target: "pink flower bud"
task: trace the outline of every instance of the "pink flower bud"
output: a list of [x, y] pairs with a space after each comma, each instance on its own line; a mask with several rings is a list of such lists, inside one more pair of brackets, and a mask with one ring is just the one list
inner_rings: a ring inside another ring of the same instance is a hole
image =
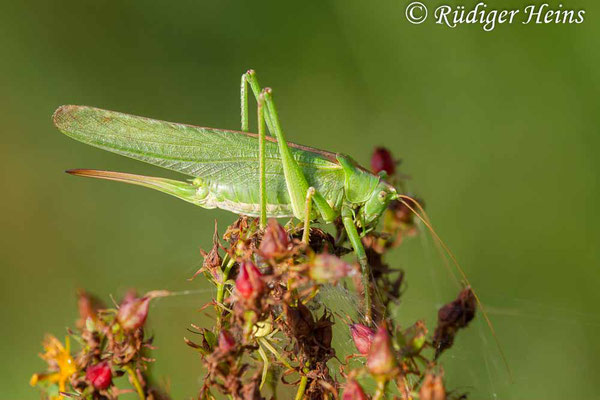
[[374, 151], [371, 160], [371, 167], [373, 172], [377, 174], [382, 171], [386, 172], [388, 176], [394, 175], [395, 171], [396, 163], [390, 153], [386, 148], [381, 147], [377, 147]]
[[346, 383], [344, 391], [342, 395], [342, 400], [368, 400], [368, 398], [359, 384], [354, 380], [350, 380]]
[[117, 318], [121, 326], [125, 330], [134, 330], [144, 325], [148, 312], [150, 299], [143, 297], [141, 298], [136, 298], [121, 305], [118, 312]]
[[349, 327], [355, 345], [358, 351], [362, 355], [368, 355], [374, 335], [374, 331], [370, 328], [364, 325], [360, 324], [351, 324]]
[[117, 319], [122, 328], [127, 331], [134, 330], [143, 326], [146, 320], [148, 313], [150, 300], [156, 297], [163, 297], [170, 293], [166, 291], [153, 291], [140, 298], [129, 295], [123, 302], [119, 308], [117, 316]]
[[219, 349], [225, 353], [229, 352], [235, 348], [236, 344], [236, 342], [234, 338], [230, 332], [226, 330], [222, 330], [219, 334], [218, 341], [218, 345]]
[[240, 266], [238, 275], [235, 284], [237, 291], [243, 299], [251, 299], [261, 294], [264, 288], [264, 284], [261, 278], [262, 274], [258, 268], [250, 261], [243, 261]]
[[266, 229], [259, 247], [259, 250], [262, 256], [266, 258], [276, 258], [284, 255], [288, 252], [288, 248], [291, 242], [288, 234], [285, 230], [275, 219], [271, 219]]
[[367, 368], [374, 376], [387, 376], [392, 374], [397, 364], [390, 337], [384, 324], [377, 329], [374, 335], [368, 355], [367, 360]]
[[106, 362], [102, 362], [95, 365], [89, 366], [86, 371], [86, 376], [87, 380], [91, 382], [95, 389], [102, 390], [107, 389], [111, 385], [112, 381], [112, 374], [110, 366]]
[[316, 256], [310, 266], [309, 273], [310, 278], [319, 283], [324, 284], [329, 283], [334, 284], [341, 279], [349, 274], [352, 269], [350, 265], [334, 255], [324, 253]]

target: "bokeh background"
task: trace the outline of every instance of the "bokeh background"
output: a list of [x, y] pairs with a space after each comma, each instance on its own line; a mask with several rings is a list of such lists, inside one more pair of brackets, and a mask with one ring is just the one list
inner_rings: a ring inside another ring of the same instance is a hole
[[[35, 388], [28, 387], [29, 376], [45, 366], [37, 356], [45, 332], [62, 336], [76, 317], [75, 290], [84, 287], [108, 301], [110, 293], [119, 298], [127, 288], [195, 290], [194, 294], [157, 300], [151, 309], [150, 328], [157, 340], [155, 375], [170, 385], [173, 398], [194, 397], [203, 377], [198, 357], [182, 343], [189, 322], [205, 322], [197, 310], [211, 295], [202, 279], [187, 281], [201, 263], [199, 248], [209, 246], [215, 217], [223, 227], [235, 218], [226, 212], [203, 210], [146, 189], [71, 177], [62, 172], [70, 167], [102, 168], [166, 176], [173, 174], [77, 143], [59, 133], [51, 124], [51, 113], [61, 104], [84, 104], [172, 121], [234, 129], [239, 126], [239, 77], [246, 68], [255, 67], [263, 84], [272, 86], [289, 140], [352, 155], [367, 164], [372, 146], [385, 145], [403, 159], [403, 171], [412, 175], [411, 190], [423, 198], [439, 231], [457, 255], [487, 306], [515, 378], [509, 379], [487, 328], [480, 322], [463, 334], [444, 360], [449, 387], [470, 392], [473, 399], [547, 399], [596, 397], [600, 372], [599, 261], [600, 91], [599, 2], [572, 0], [563, 6], [587, 10], [583, 25], [510, 25], [486, 34], [479, 26], [462, 26], [454, 30], [434, 24], [411, 25], [404, 19], [405, 0], [355, 1], [115, 1], [4, 2], [0, 7], [1, 234], [0, 322], [0, 397], [7, 399], [38, 398]], [[407, 271], [407, 292], [397, 317], [408, 322], [425, 316], [431, 324], [437, 307], [457, 294], [433, 246], [417, 239], [396, 251], [389, 261]], [[525, 7], [527, 1], [491, 1], [489, 7]]]

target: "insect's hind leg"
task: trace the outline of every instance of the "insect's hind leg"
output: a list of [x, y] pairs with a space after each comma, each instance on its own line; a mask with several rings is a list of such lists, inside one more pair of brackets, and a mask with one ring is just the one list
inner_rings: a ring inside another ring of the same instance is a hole
[[[243, 82], [247, 82], [250, 86], [258, 102], [261, 103], [261, 95], [264, 100], [265, 113], [264, 111], [264, 119], [271, 134], [276, 137], [282, 161], [286, 183], [295, 216], [300, 219], [305, 219], [305, 214], [304, 206], [309, 185], [305, 176], [301, 169], [292, 155], [284, 135], [272, 97], [272, 90], [269, 88], [261, 89], [255, 74], [254, 70], [249, 70], [242, 77]], [[332, 222], [336, 216], [332, 208], [319, 192], [315, 192], [313, 199], [323, 220], [327, 222]], [[248, 96], [242, 95], [242, 103]], [[246, 93], [246, 87], [243, 83], [242, 88]], [[247, 108], [247, 105], [243, 105], [242, 109]]]
[[[310, 191], [307, 180], [298, 164], [292, 155], [280, 125], [276, 109], [272, 97], [272, 91], [268, 88], [261, 90], [253, 70], [249, 70], [242, 78], [242, 124], [244, 128], [244, 108], [246, 112], [246, 129], [247, 127], [247, 84], [249, 84], [258, 102], [265, 105], [264, 120], [271, 134], [276, 137], [282, 161], [286, 183], [295, 216], [300, 219], [305, 219], [305, 236], [309, 228], [311, 195], [324, 221], [331, 222], [335, 219], [336, 214], [320, 193]], [[365, 308], [365, 318], [367, 323], [372, 323], [370, 272], [365, 251], [356, 228], [350, 207], [344, 206], [342, 210], [342, 219], [347, 234], [361, 266], [362, 279], [364, 288]], [[308, 242], [308, 237], [302, 239]], [[304, 210], [302, 205], [307, 206]]]
[[[246, 132], [249, 130], [248, 107], [248, 85], [250, 85], [250, 89], [254, 95], [254, 96], [258, 104], [260, 101], [260, 94], [262, 90], [257, 80], [255, 70], [250, 69], [242, 75], [241, 80], [240, 94], [241, 102], [241, 127], [242, 131]], [[265, 121], [271, 135], [274, 136], [274, 133], [270, 115], [265, 112]]]
[[[257, 99], [258, 133], [259, 151], [259, 184], [260, 206], [260, 229], [264, 229], [266, 226], [267, 213], [266, 208], [266, 190], [265, 151], [265, 123], [264, 100], [264, 96], [260, 93]], [[253, 73], [252, 69], [246, 73], [242, 75], [240, 91], [241, 115], [241, 130], [245, 132], [249, 131], [248, 104], [248, 96], [247, 92], [248, 88], [248, 75]]]

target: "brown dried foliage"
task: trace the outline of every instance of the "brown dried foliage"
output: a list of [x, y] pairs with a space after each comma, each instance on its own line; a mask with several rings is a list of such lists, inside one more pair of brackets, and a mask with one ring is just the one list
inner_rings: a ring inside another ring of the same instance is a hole
[[[298, 390], [297, 395], [307, 399], [369, 399], [361, 386], [362, 381], [374, 380], [379, 388], [372, 398], [382, 398], [381, 388], [395, 384], [398, 399], [411, 399], [416, 392], [421, 400], [445, 400], [453, 396], [446, 393], [438, 357], [453, 344], [456, 334], [474, 318], [476, 307], [474, 295], [468, 287], [456, 299], [439, 310], [437, 327], [431, 338], [422, 320], [403, 328], [385, 317], [401, 298], [405, 276], [402, 270], [392, 268], [384, 259], [386, 253], [417, 232], [414, 216], [406, 204], [394, 200], [384, 214], [382, 231], [365, 231], [362, 240], [371, 270], [370, 290], [375, 294], [372, 313], [376, 322], [369, 326], [363, 321], [349, 321], [347, 316], [333, 314], [318, 298], [322, 285], [354, 283], [356, 293], [364, 293], [357, 265], [350, 265], [338, 258], [351, 251], [340, 220], [335, 221], [336, 237], [319, 228], [311, 227], [309, 243], [302, 243], [303, 227], [289, 224], [284, 228], [273, 219], [264, 230], [259, 229], [258, 219], [242, 216], [227, 228], [221, 240], [216, 225], [211, 249], [207, 252], [202, 250], [203, 264], [190, 280], [202, 273], [217, 287], [217, 297], [201, 309], [213, 308], [216, 322], [210, 329], [192, 325], [193, 337], [184, 339], [186, 344], [197, 352], [205, 368], [204, 382], [197, 398], [211, 400], [220, 393], [237, 400], [261, 400], [269, 390], [274, 399], [278, 382]], [[69, 396], [96, 399], [116, 399], [125, 391], [138, 391], [143, 399], [168, 399], [167, 395], [150, 386], [147, 373], [152, 339], [145, 336], [144, 330], [148, 301], [163, 292], [152, 292], [140, 298], [130, 292], [123, 301], [121, 312], [107, 308], [90, 295], [80, 292], [78, 302], [80, 317], [76, 324], [78, 330], [69, 332], [82, 348], [74, 355], [75, 373], [68, 369]], [[133, 389], [117, 389], [112, 378], [108, 387], [97, 390], [86, 378], [86, 369], [104, 362], [111, 368], [113, 379], [127, 374]], [[344, 361], [339, 360], [332, 345], [335, 322], [349, 325], [360, 354], [349, 355]], [[393, 174], [397, 163], [381, 148], [375, 153], [377, 168]], [[56, 373], [59, 360], [51, 359], [62, 352], [48, 352], [44, 357], [50, 365], [47, 374], [35, 374], [36, 382]], [[399, 177], [390, 175], [389, 180], [399, 183]]]

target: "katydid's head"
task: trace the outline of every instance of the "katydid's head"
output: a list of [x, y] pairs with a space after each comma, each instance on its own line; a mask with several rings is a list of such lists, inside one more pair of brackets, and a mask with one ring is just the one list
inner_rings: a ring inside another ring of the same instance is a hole
[[378, 219], [386, 209], [391, 201], [397, 197], [396, 189], [392, 186], [384, 181], [380, 181], [373, 191], [368, 199], [364, 204], [360, 211], [360, 219], [367, 227], [377, 223]]

